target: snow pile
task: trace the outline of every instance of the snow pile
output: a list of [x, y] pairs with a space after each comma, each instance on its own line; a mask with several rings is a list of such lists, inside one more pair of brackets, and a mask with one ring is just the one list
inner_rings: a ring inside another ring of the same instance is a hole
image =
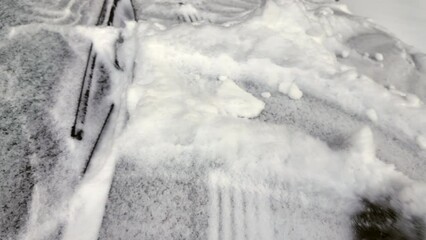
[[295, 100], [299, 99], [303, 96], [303, 92], [300, 91], [300, 90], [295, 83], [292, 83], [284, 82], [279, 85], [279, 91], [284, 94], [288, 95], [291, 99], [295, 99]]
[[[426, 209], [421, 204], [425, 196], [425, 186], [410, 179], [397, 171], [393, 165], [382, 162], [376, 156], [373, 135], [369, 128], [364, 128], [347, 141], [348, 148], [339, 150], [332, 149], [325, 143], [289, 126], [262, 122], [256, 118], [266, 106], [264, 102], [244, 89], [251, 84], [264, 84], [278, 94], [284, 94], [293, 100], [301, 101], [305, 95], [314, 96], [337, 105], [345, 111], [368, 118], [383, 128], [401, 132], [413, 141], [426, 131], [425, 109], [421, 103], [409, 107], [409, 100], [393, 94], [383, 86], [364, 76], [359, 76], [355, 69], [342, 65], [336, 59], [336, 53], [350, 57], [342, 40], [365, 30], [353, 25], [346, 29], [339, 15], [335, 18], [338, 27], [325, 29], [313, 22], [309, 18], [323, 20], [335, 13], [331, 8], [316, 9], [308, 17], [299, 4], [291, 2], [276, 3], [271, 1], [266, 4], [263, 14], [243, 23], [231, 27], [206, 25], [175, 25], [165, 31], [156, 24], [142, 22], [138, 23], [134, 82], [128, 89], [127, 102], [129, 118], [126, 128], [118, 141], [121, 156], [142, 169], [149, 169], [153, 172], [199, 166], [209, 190], [209, 239], [231, 239], [235, 236], [252, 236], [256, 239], [280, 239], [284, 237], [308, 239], [342, 239], [351, 235], [349, 216], [357, 209], [359, 196], [375, 199], [389, 195], [407, 213], [425, 217]], [[375, 54], [376, 61], [384, 60], [383, 55]], [[342, 31], [340, 39], [332, 31]], [[262, 94], [267, 100], [272, 94]]]

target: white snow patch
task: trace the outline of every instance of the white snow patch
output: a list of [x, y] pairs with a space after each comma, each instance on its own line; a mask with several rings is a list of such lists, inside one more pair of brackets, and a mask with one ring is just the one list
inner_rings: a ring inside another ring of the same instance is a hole
[[416, 139], [416, 141], [418, 145], [421, 149], [426, 149], [426, 137], [424, 136], [418, 136]]
[[223, 81], [225, 81], [229, 78], [227, 76], [221, 75], [218, 77], [218, 80]]
[[269, 92], [262, 92], [261, 95], [263, 98], [270, 98], [271, 97], [271, 93]]
[[341, 52], [341, 57], [344, 58], [348, 58], [349, 57], [351, 52], [349, 51], [351, 50], [346, 49]]
[[113, 65], [116, 55], [115, 48], [115, 44], [120, 34], [120, 30], [116, 28], [110, 27], [97, 27], [77, 26], [75, 30], [84, 37], [88, 39], [93, 43], [93, 47], [96, 52], [101, 59], [104, 59], [104, 64]]
[[215, 105], [220, 109], [230, 115], [237, 117], [241, 117], [250, 118], [258, 116], [263, 109], [265, 104], [250, 94], [244, 91], [231, 80], [223, 80], [218, 89], [217, 90], [217, 102]]
[[378, 116], [375, 110], [373, 109], [368, 109], [366, 112], [367, 117], [373, 122], [377, 122], [378, 120]]
[[384, 60], [384, 58], [383, 54], [379, 53], [375, 53], [374, 58], [375, 60], [380, 62]]
[[303, 93], [294, 82], [290, 87], [288, 94], [289, 97], [295, 100], [302, 98], [303, 94]]
[[291, 98], [292, 99], [297, 100], [303, 97], [303, 93], [293, 81], [292, 83], [286, 82], [281, 82], [279, 86], [279, 91], [284, 94], [285, 94]]
[[67, 224], [64, 231], [62, 240], [72, 240], [76, 239], [87, 240], [96, 239], [98, 235], [98, 232], [102, 222], [101, 220], [103, 216], [106, 203], [115, 166], [114, 162], [115, 154], [105, 149], [100, 149], [109, 155], [97, 156], [105, 159], [92, 159], [92, 161], [105, 161], [104, 167], [96, 170], [92, 177], [84, 179], [80, 184], [80, 185], [70, 202], [70, 209]]
[[409, 107], [418, 108], [422, 106], [423, 104], [423, 103], [419, 98], [419, 97], [413, 94], [407, 94], [406, 96], [407, 106]]

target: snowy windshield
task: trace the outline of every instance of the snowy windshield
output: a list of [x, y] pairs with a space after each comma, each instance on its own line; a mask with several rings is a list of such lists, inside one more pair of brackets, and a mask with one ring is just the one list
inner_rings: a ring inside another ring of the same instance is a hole
[[[142, 239], [168, 240], [187, 239], [227, 240], [320, 239], [399, 239], [426, 240], [426, 107], [426, 58], [421, 33], [404, 36], [400, 30], [405, 28], [381, 26], [392, 22], [366, 19], [372, 15], [363, 9], [367, 4], [351, 0], [62, 0], [4, 0], [0, 6], [0, 239], [51, 240]], [[399, 9], [391, 4], [386, 9], [401, 13], [393, 22], [404, 23], [408, 11], [416, 20], [425, 17], [416, 10]]]

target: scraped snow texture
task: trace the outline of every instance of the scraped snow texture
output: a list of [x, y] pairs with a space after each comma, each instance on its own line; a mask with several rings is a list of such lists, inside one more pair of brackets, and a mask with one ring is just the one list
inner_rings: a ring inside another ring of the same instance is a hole
[[[300, 5], [291, 1], [268, 2], [261, 15], [233, 27], [206, 25], [171, 25], [166, 32], [148, 22], [138, 22], [136, 63], [134, 83], [129, 87], [127, 101], [129, 120], [118, 142], [121, 155], [139, 168], [149, 172], [172, 171], [163, 169], [200, 168], [209, 193], [207, 239], [231, 239], [233, 235], [254, 237], [252, 239], [349, 239], [351, 235], [350, 215], [357, 207], [359, 195], [373, 199], [390, 194], [406, 213], [425, 217], [426, 209], [421, 203], [426, 196], [423, 183], [414, 181], [395, 169], [394, 165], [383, 162], [376, 157], [373, 133], [369, 127], [362, 128], [348, 140], [350, 148], [339, 151], [331, 149], [326, 143], [285, 125], [277, 125], [256, 120], [266, 105], [243, 87], [250, 83], [266, 85], [274, 91], [283, 93], [292, 99], [300, 99], [306, 93], [337, 105], [345, 111], [362, 116], [366, 114], [375, 122], [380, 115], [380, 126], [396, 130], [413, 139], [420, 133], [426, 133], [424, 108], [408, 108], [406, 99], [394, 95], [387, 89], [366, 77], [361, 77], [351, 68], [338, 63], [335, 53], [343, 48], [338, 39], [326, 35], [334, 29], [326, 30], [322, 36], [307, 34], [313, 26]], [[321, 8], [309, 17], [333, 16], [334, 12], [331, 8]], [[341, 39], [348, 38], [353, 32], [343, 32]], [[163, 234], [179, 230], [164, 228]], [[167, 203], [169, 199], [160, 199]]]

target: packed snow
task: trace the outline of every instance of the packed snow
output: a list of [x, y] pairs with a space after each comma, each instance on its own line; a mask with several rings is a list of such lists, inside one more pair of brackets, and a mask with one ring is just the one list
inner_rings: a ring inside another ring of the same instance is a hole
[[[343, 48], [343, 42], [337, 40], [338, 45], [330, 48], [330, 43], [336, 41], [335, 36], [325, 33], [313, 36], [306, 33], [312, 28], [321, 27], [308, 20], [299, 4], [291, 2], [268, 2], [260, 15], [233, 26], [195, 25], [169, 25], [166, 31], [149, 22], [138, 22], [137, 33], [138, 45], [135, 62], [140, 63], [135, 70], [134, 83], [129, 87], [127, 100], [129, 119], [118, 147], [125, 160], [144, 172], [161, 172], [163, 176], [180, 174], [172, 169], [200, 168], [197, 178], [205, 179], [209, 194], [207, 239], [231, 239], [246, 236], [255, 239], [280, 239], [285, 237], [308, 239], [333, 239], [350, 238], [351, 232], [350, 216], [359, 206], [358, 199], [361, 195], [375, 200], [389, 194], [407, 215], [424, 214], [425, 210], [421, 204], [425, 187], [423, 183], [410, 180], [389, 163], [385, 163], [376, 157], [373, 132], [367, 127], [362, 128], [348, 140], [349, 148], [334, 150], [318, 139], [284, 125], [259, 121], [257, 118], [264, 108], [265, 103], [248, 90], [247, 85], [254, 84], [263, 85], [294, 100], [301, 99], [304, 93], [329, 101], [350, 112], [361, 115], [365, 112], [376, 124], [402, 132], [414, 140], [417, 133], [425, 131], [423, 107], [413, 108], [404, 107], [406, 100], [393, 95], [389, 91], [365, 76], [359, 76], [350, 68], [336, 62], [334, 47]], [[333, 17], [331, 8], [322, 8], [312, 13], [322, 17]], [[160, 238], [168, 238], [177, 229], [165, 229]], [[342, 33], [342, 40], [356, 33]], [[377, 53], [374, 60], [383, 61], [383, 56]], [[407, 114], [394, 116], [394, 110]], [[382, 120], [377, 124], [377, 114]], [[157, 222], [155, 212], [152, 221]], [[381, 95], [385, 98], [373, 97]]]
[[[38, 28], [61, 35], [78, 54], [90, 42], [102, 68], [94, 72], [95, 77], [109, 76], [109, 87], [103, 100], [91, 99], [92, 109], [87, 118], [88, 130], [82, 142], [68, 139], [63, 142], [64, 153], [55, 169], [56, 173], [49, 181], [36, 184], [29, 212], [29, 220], [19, 235], [19, 239], [210, 239], [354, 239], [352, 218], [362, 207], [362, 200], [387, 202], [407, 219], [418, 218], [426, 222], [426, 150], [426, 56], [408, 46], [374, 23], [351, 14], [345, 5], [331, 1], [276, 0], [266, 1], [186, 1], [182, 3], [162, 1], [134, 1], [135, 11], [130, 0], [121, 0], [110, 26], [71, 26], [64, 28], [43, 24]], [[72, 116], [66, 110], [74, 107], [69, 100], [78, 95], [74, 75], [80, 74], [71, 67], [60, 82], [51, 111], [53, 126], [58, 135], [67, 135]], [[80, 178], [80, 171], [103, 121], [109, 104], [114, 104], [86, 174]], [[19, 27], [11, 28], [8, 38], [14, 40], [29, 30]], [[48, 189], [65, 186], [52, 196], [47, 195]], [[98, 80], [93, 86], [101, 88], [103, 83]], [[84, 61], [81, 55], [73, 64]], [[63, 17], [73, 19], [70, 12]]]

